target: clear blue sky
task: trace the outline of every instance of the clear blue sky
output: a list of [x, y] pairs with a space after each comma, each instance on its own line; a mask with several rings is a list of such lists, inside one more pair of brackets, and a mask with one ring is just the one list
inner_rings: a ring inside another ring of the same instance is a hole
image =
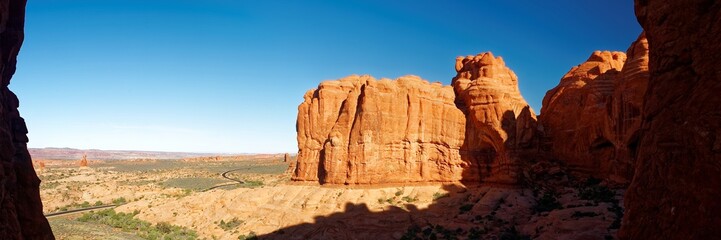
[[317, 86], [320, 81], [340, 78], [352, 74], [370, 74], [376, 77], [395, 78], [409, 73], [448, 84], [454, 75], [454, 57], [489, 51], [504, 57], [507, 64], [518, 76], [522, 93], [538, 114], [543, 96], [572, 67], [582, 62], [595, 50], [625, 50], [641, 31], [633, 13], [633, 3], [629, 0], [590, 1], [425, 1], [260, 1], [102, 0], [70, 1], [30, 0], [27, 6], [26, 38], [19, 57], [18, 70], [10, 86], [21, 100], [20, 110], [29, 127], [30, 147], [58, 147], [205, 152], [296, 152], [295, 127], [297, 107], [306, 91]]

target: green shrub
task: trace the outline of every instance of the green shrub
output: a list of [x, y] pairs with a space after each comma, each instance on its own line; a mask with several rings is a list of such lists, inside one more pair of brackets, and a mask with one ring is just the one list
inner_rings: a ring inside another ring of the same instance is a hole
[[448, 197], [451, 195], [448, 193], [443, 193], [437, 192], [433, 194], [433, 199], [434, 201], [439, 199]]
[[103, 202], [98, 200], [98, 202], [97, 200], [94, 204], [94, 206], [102, 206], [104, 203]]
[[555, 194], [551, 192], [545, 192], [542, 197], [538, 200], [536, 204], [533, 208], [534, 212], [538, 213], [545, 212], [557, 209], [562, 209], [562, 208], [561, 204], [557, 201]]
[[113, 199], [112, 202], [112, 203], [116, 205], [120, 205], [126, 203], [127, 201], [124, 197], [120, 197], [120, 198]]
[[598, 214], [594, 212], [585, 212], [575, 211], [572, 215], [571, 217], [576, 219], [586, 217], [593, 217], [598, 216]]
[[531, 240], [530, 236], [524, 235], [523, 235], [517, 231], [517, 230], [514, 226], [510, 228], [506, 228], [501, 232], [499, 240]]
[[243, 222], [244, 221], [237, 219], [239, 218], [234, 218], [227, 222], [226, 222], [223, 220], [221, 220], [218, 224], [220, 228], [226, 231], [229, 231], [234, 229], [241, 225]]
[[135, 218], [139, 211], [136, 211], [132, 213], [118, 213], [111, 209], [107, 209], [96, 212], [92, 211], [84, 214], [76, 220], [83, 222], [90, 222], [103, 224], [130, 232], [136, 232], [141, 237], [145, 239], [197, 239], [197, 234], [195, 231], [182, 227], [161, 222], [153, 226], [152, 224]]
[[418, 200], [417, 197], [410, 198], [412, 197], [409, 196], [406, 196], [402, 197], [402, 200], [406, 202], [414, 202]]
[[253, 188], [260, 187], [264, 185], [264, 182], [262, 181], [258, 181], [250, 180], [248, 181], [243, 181], [245, 182], [241, 185], [244, 187]]
[[474, 205], [472, 204], [466, 204], [462, 205], [459, 209], [461, 214], [462, 214], [469, 211], [473, 208]]
[[248, 235], [240, 235], [238, 238], [238, 240], [256, 240], [260, 239], [256, 236], [256, 233], [251, 231]]

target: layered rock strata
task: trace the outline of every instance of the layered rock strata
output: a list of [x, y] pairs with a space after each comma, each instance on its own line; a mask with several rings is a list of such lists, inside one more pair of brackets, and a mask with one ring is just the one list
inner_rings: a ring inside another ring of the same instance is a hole
[[33, 168], [32, 161], [27, 149], [27, 129], [24, 121], [18, 112], [19, 102], [15, 94], [7, 88], [16, 69], [17, 58], [24, 36], [25, 0], [0, 0], [0, 156], [0, 197], [0, 235], [4, 239], [54, 239], [52, 232], [48, 223], [42, 212], [42, 205], [39, 193], [39, 186], [40, 182]]

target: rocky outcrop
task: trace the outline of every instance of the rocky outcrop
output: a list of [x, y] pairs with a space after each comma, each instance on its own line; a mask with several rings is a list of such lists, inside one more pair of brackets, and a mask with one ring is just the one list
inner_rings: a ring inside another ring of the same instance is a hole
[[721, 55], [721, 45], [718, 40], [721, 36], [721, 1], [647, 1], [635, 0], [635, 8], [638, 20], [645, 30], [649, 46], [649, 65], [650, 77], [647, 91], [643, 98], [642, 124], [633, 180], [625, 196], [626, 211], [619, 236], [623, 239], [717, 239], [721, 234], [721, 205], [718, 201], [721, 197], [721, 109], [721, 99], [718, 95], [721, 90], [721, 66], [718, 62]]
[[456, 65], [457, 75], [453, 81], [453, 87], [425, 81], [415, 76], [407, 76], [394, 80], [385, 79], [377, 80], [369, 76], [351, 76], [339, 80], [322, 82], [318, 88], [307, 92], [299, 109], [297, 125], [299, 149], [293, 180], [338, 184], [366, 184], [422, 182], [479, 182], [514, 183], [517, 179], [517, 148], [531, 144], [535, 130], [535, 115], [518, 91], [517, 78], [513, 72], [505, 66], [501, 58], [494, 58], [491, 52], [458, 59]]
[[78, 164], [80, 168], [84, 167], [88, 167], [88, 164], [87, 155], [83, 155], [82, 159], [80, 160]]
[[492, 53], [488, 52], [474, 56], [458, 57], [456, 61], [456, 68], [457, 74], [452, 80], [452, 85], [457, 96], [456, 101], [457, 105], [467, 117], [465, 139], [461, 153], [463, 159], [467, 159], [476, 166], [468, 169], [465, 178], [475, 181], [481, 180], [502, 183], [515, 183], [518, 177], [519, 150], [532, 144], [536, 130], [536, 116], [521, 95], [518, 86], [517, 76], [507, 67], [501, 57], [494, 57]]
[[299, 149], [296, 169], [292, 179], [298, 181], [318, 181], [322, 183], [345, 184], [366, 184], [381, 183], [455, 181], [460, 180], [463, 170], [467, 164], [460, 157], [459, 152], [464, 140], [465, 118], [463, 114], [454, 104], [455, 97], [452, 88], [438, 83], [430, 83], [415, 76], [407, 76], [394, 80], [385, 79], [377, 80], [369, 76], [350, 76], [339, 80], [322, 82], [319, 87], [306, 93], [305, 100], [299, 107], [297, 126]]
[[571, 69], [561, 80], [558, 86], [548, 91], [543, 100], [543, 105], [539, 119], [546, 137], [551, 140], [551, 150], [554, 157], [567, 164], [571, 171], [594, 175], [607, 175], [609, 171], [614, 152], [614, 146], [610, 139], [611, 134], [606, 132], [610, 114], [608, 107], [611, 102], [614, 91], [614, 82], [620, 78], [620, 73], [627, 56], [622, 52], [596, 51], [583, 63]]
[[27, 128], [17, 109], [19, 105], [18, 97], [8, 89], [11, 77], [15, 73], [18, 53], [24, 37], [25, 0], [1, 0], [0, 5], [0, 55], [0, 163], [0, 180], [4, 184], [0, 184], [0, 233], [3, 239], [53, 239], [50, 227], [42, 212], [42, 205], [39, 193], [39, 180], [33, 168], [32, 161], [27, 149]]
[[572, 172], [582, 175], [604, 178], [619, 183], [628, 183], [632, 177], [633, 162], [640, 124], [640, 110], [648, 79], [648, 45], [645, 37], [643, 33], [628, 50], [628, 55], [622, 52], [597, 51], [592, 54], [587, 61], [571, 69], [561, 80], [558, 86], [548, 91], [544, 98], [540, 119], [545, 139], [549, 140], [551, 156], [567, 164]]

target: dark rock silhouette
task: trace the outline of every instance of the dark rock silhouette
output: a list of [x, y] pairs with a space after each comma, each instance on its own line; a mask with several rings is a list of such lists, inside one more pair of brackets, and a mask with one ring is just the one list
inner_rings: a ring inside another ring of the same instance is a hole
[[645, 30], [649, 46], [649, 65], [650, 77], [642, 111], [641, 131], [633, 181], [626, 192], [625, 203], [627, 209], [619, 236], [623, 239], [719, 239], [721, 235], [721, 160], [721, 67], [721, 41], [721, 2], [705, 0], [635, 0], [635, 9], [638, 21]]
[[19, 102], [15, 94], [7, 88], [16, 69], [17, 56], [24, 38], [25, 0], [0, 0], [0, 6], [0, 161], [0, 180], [4, 183], [0, 185], [0, 235], [2, 239], [54, 239], [49, 225], [43, 214], [39, 190], [40, 181], [33, 169], [32, 161], [27, 149], [27, 130], [24, 120], [18, 112]]

